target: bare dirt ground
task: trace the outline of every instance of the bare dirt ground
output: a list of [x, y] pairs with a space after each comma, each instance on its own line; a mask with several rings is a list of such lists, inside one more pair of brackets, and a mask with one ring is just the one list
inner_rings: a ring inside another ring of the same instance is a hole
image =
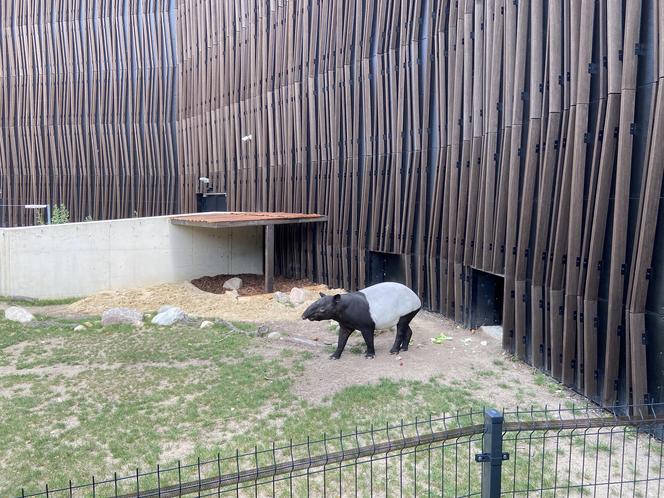
[[[283, 334], [282, 340], [272, 342], [275, 348], [293, 347], [292, 337], [309, 339], [315, 345], [301, 344], [315, 352], [314, 358], [306, 363], [304, 374], [296, 381], [295, 390], [299, 396], [312, 401], [319, 401], [350, 385], [358, 385], [378, 382], [381, 378], [427, 381], [433, 377], [449, 383], [464, 385], [471, 380], [477, 389], [484, 393], [490, 393], [497, 407], [512, 407], [519, 403], [555, 406], [571, 402], [583, 403], [584, 399], [565, 387], [545, 378], [530, 367], [514, 360], [503, 352], [500, 340], [480, 331], [472, 331], [456, 326], [454, 322], [437, 314], [421, 311], [411, 324], [413, 335], [409, 351], [394, 355], [388, 354], [394, 340], [394, 331], [380, 331], [375, 338], [376, 357], [372, 360], [364, 357], [365, 345], [359, 332], [353, 333], [340, 360], [327, 359], [336, 344], [337, 335], [327, 322], [289, 321], [272, 320], [266, 322], [271, 331], [277, 331]], [[441, 344], [435, 344], [430, 340], [442, 333], [449, 338]]]

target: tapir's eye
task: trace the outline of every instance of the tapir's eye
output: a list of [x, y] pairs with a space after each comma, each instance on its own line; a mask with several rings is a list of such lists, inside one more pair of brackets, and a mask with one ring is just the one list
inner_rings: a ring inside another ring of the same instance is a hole
[[319, 312], [323, 312], [326, 310], [324, 309], [326, 308], [322, 307], [320, 309], [319, 307]]

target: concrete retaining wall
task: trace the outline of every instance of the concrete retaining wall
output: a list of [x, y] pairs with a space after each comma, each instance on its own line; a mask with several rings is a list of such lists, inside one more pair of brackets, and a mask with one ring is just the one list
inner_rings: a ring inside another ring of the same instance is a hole
[[263, 227], [247, 227], [228, 229], [212, 229], [172, 225], [168, 216], [20, 228], [0, 229], [0, 295], [45, 298], [79, 297], [105, 290], [140, 287], [162, 283], [177, 282], [207, 275], [248, 273], [263, 274]]

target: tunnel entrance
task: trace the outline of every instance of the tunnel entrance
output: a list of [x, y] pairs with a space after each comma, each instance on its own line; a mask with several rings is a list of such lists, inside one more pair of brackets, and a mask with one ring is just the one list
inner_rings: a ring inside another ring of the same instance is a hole
[[472, 268], [471, 273], [472, 290], [470, 316], [470, 327], [474, 329], [484, 325], [502, 325], [504, 279], [502, 276], [482, 271]]
[[369, 251], [369, 263], [368, 268], [369, 272], [368, 279], [368, 285], [374, 285], [383, 282], [397, 282], [402, 284], [406, 284], [406, 267], [403, 254], [373, 251]]

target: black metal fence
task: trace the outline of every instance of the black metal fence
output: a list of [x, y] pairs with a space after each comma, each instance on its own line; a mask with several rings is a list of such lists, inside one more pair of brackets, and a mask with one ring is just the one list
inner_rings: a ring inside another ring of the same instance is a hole
[[[390, 496], [497, 497], [503, 494], [515, 496], [579, 496], [590, 493], [594, 496], [661, 496], [664, 444], [661, 437], [664, 420], [662, 406], [630, 407], [611, 414], [587, 406], [583, 408], [536, 409], [499, 412], [495, 410], [474, 411], [389, 425], [333, 435], [261, 449], [198, 461], [194, 464], [160, 467], [148, 472], [137, 470], [132, 474], [81, 484], [72, 483], [60, 489], [47, 488], [36, 494], [21, 493], [22, 497], [76, 497], [81, 496], [134, 498], [192, 496]], [[634, 413], [623, 416], [616, 413]]]

